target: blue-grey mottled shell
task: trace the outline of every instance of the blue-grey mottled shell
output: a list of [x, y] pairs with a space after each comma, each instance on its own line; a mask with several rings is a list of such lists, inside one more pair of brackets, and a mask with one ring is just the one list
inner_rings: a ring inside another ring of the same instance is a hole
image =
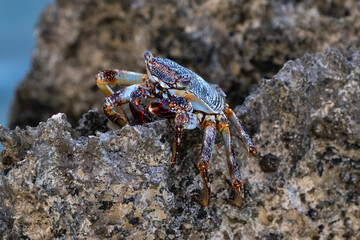
[[[165, 74], [166, 76], [162, 74], [156, 74], [161, 80], [162, 77], [167, 78], [171, 75], [177, 79], [175, 80], [186, 79], [190, 80], [191, 85], [189, 91], [191, 93], [208, 106], [212, 112], [216, 113], [220, 113], [224, 109], [225, 101], [225, 95], [223, 91], [214, 87], [194, 72], [180, 65], [175, 62], [165, 58], [155, 58], [158, 63], [163, 64], [168, 67], [168, 71], [173, 73]], [[164, 79], [166, 83], [167, 79]], [[163, 75], [164, 76], [159, 76], [159, 75]]]

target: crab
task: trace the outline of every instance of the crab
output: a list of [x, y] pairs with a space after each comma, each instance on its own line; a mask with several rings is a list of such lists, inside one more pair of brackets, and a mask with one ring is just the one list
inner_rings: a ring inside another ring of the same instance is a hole
[[[210, 202], [210, 195], [211, 191], [208, 182], [208, 172], [210, 161], [214, 147], [217, 128], [221, 134], [224, 141], [228, 167], [232, 185], [236, 193], [235, 198], [226, 200], [234, 205], [241, 206], [243, 199], [243, 182], [240, 177], [240, 169], [235, 159], [232, 144], [229, 122], [233, 124], [238, 134], [233, 134], [240, 138], [250, 155], [256, 155], [257, 149], [234, 113], [225, 102], [225, 94], [192, 71], [168, 59], [155, 57], [148, 51], [144, 54], [146, 69], [146, 74], [115, 69], [100, 71], [95, 77], [97, 85], [106, 97], [104, 102], [103, 109], [105, 114], [109, 120], [121, 127], [130, 122], [120, 105], [128, 104], [134, 118], [141, 124], [152, 121], [152, 114], [159, 117], [174, 120], [174, 138], [171, 161], [172, 165], [176, 163], [182, 135], [184, 129], [193, 129], [199, 126], [204, 129], [203, 140], [200, 157], [197, 165], [204, 185], [202, 196], [193, 199], [203, 206], [208, 206]], [[127, 86], [116, 92], [112, 91], [111, 86], [120, 85]], [[151, 103], [146, 105], [140, 101], [144, 99], [151, 99]]]

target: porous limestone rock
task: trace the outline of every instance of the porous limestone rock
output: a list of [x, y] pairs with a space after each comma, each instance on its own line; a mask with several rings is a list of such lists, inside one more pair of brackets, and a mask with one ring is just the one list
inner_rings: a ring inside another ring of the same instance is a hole
[[211, 202], [207, 209], [190, 200], [202, 191], [202, 186], [196, 165], [200, 153], [202, 133], [200, 129], [186, 131], [180, 149], [180, 156], [175, 167], [170, 164], [173, 131], [170, 120], [162, 120], [140, 126], [129, 126], [116, 130], [108, 130], [102, 126], [103, 116], [96, 112], [90, 112], [82, 119], [79, 127], [73, 129], [61, 112], [36, 127], [17, 128], [13, 130], [0, 126], [0, 140], [4, 147], [0, 155], [0, 238], [5, 239], [23, 238], [40, 239], [64, 238], [111, 239], [360, 239], [360, 234], [360, 103], [360, 54], [356, 51], [349, 51], [345, 54], [331, 48], [322, 55], [308, 55], [287, 63], [272, 79], [263, 79], [258, 89], [247, 98], [244, 104], [235, 110], [259, 149], [258, 157], [248, 156], [241, 143], [234, 138], [235, 152], [245, 184], [245, 204], [240, 208], [228, 204], [223, 199], [232, 195], [222, 141], [217, 139], [210, 168]]
[[[258, 144], [260, 159], [259, 165], [253, 164], [248, 160], [243, 168], [244, 177], [262, 199], [257, 209], [258, 214], [255, 229], [259, 231], [270, 231], [276, 238], [292, 239], [358, 239], [360, 235], [360, 131], [360, 55], [358, 51], [350, 51], [345, 55], [334, 49], [328, 49], [325, 54], [316, 56], [308, 54], [300, 59], [287, 62], [279, 72], [272, 79], [263, 79], [257, 92], [248, 97], [243, 105], [236, 108], [237, 115], [248, 124], [248, 128], [256, 133], [253, 140]], [[235, 228], [241, 224], [232, 224]]]

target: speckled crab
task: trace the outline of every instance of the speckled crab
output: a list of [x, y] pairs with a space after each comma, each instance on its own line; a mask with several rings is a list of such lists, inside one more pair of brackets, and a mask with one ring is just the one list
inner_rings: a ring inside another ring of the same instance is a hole
[[[193, 129], [200, 125], [204, 130], [203, 141], [200, 158], [197, 165], [204, 185], [203, 196], [193, 199], [204, 206], [209, 206], [210, 196], [210, 188], [208, 184], [208, 169], [215, 142], [216, 128], [220, 131], [224, 141], [227, 157], [227, 161], [233, 187], [236, 192], [235, 198], [227, 201], [237, 206], [241, 206], [243, 197], [243, 182], [240, 178], [239, 168], [234, 156], [228, 120], [234, 125], [249, 154], [256, 156], [257, 149], [253, 144], [250, 138], [243, 128], [240, 122], [234, 113], [225, 102], [225, 95], [222, 91], [215, 88], [194, 72], [168, 59], [154, 57], [148, 50], [144, 55], [147, 74], [138, 73], [114, 69], [101, 71], [95, 76], [97, 85], [106, 96], [103, 108], [107, 118], [121, 127], [130, 122], [120, 106], [128, 102], [133, 116], [141, 124], [151, 121], [151, 113], [160, 117], [174, 119], [175, 131], [171, 162], [175, 165], [182, 134], [184, 129]], [[116, 92], [109, 87], [115, 85], [128, 86]], [[143, 99], [153, 99], [148, 107], [140, 101]]]

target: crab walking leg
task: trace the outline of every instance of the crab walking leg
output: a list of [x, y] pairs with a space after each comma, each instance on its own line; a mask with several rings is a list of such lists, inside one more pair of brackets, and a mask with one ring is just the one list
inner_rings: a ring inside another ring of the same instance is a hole
[[147, 75], [145, 74], [137, 73], [128, 71], [124, 71], [116, 69], [110, 69], [112, 70], [108, 70], [100, 71], [95, 77], [96, 83], [97, 85], [106, 97], [108, 97], [115, 93], [113, 91], [109, 85], [119, 85], [128, 86], [136, 84], [139, 84], [143, 82], [147, 79]]
[[229, 126], [226, 119], [224, 118], [220, 118], [218, 122], [217, 126], [222, 135], [222, 137], [224, 141], [225, 149], [227, 157], [227, 161], [229, 172], [231, 178], [232, 186], [235, 189], [236, 195], [234, 199], [227, 200], [227, 201], [236, 206], [242, 206], [243, 194], [241, 190], [243, 186], [243, 182], [240, 177], [240, 170], [235, 158], [234, 155], [230, 132]]
[[178, 114], [177, 115], [174, 120], [175, 124], [175, 130], [173, 143], [172, 150], [172, 154], [171, 163], [173, 166], [176, 162], [178, 154], [178, 150], [180, 145], [181, 139], [186, 122], [186, 118], [185, 113], [182, 112]]
[[239, 120], [236, 116], [232, 109], [230, 109], [227, 105], [224, 110], [224, 112], [227, 117], [234, 126], [235, 124], [235, 126], [237, 130], [240, 135], [240, 139], [242, 140], [246, 147], [249, 153], [250, 154], [254, 156], [257, 154], [257, 147], [253, 144], [251, 139], [247, 133], [245, 131]]
[[183, 111], [176, 114], [174, 121], [175, 121], [175, 128], [174, 139], [172, 149], [172, 155], [171, 162], [173, 166], [176, 162], [178, 154], [179, 147], [181, 142], [181, 139], [183, 132], [184, 129], [195, 129], [198, 124], [197, 118], [196, 115], [190, 112]]
[[106, 98], [105, 99], [103, 107], [104, 112], [108, 119], [109, 119], [116, 124], [121, 127], [129, 123], [129, 121], [126, 116], [122, 109], [120, 107], [116, 109], [117, 106], [120, 106], [124, 104], [129, 102], [131, 97], [130, 97], [132, 92], [136, 89], [137, 85], [133, 85], [128, 87], [127, 87], [116, 92], [110, 96]]
[[202, 144], [200, 159], [197, 166], [200, 172], [204, 187], [202, 197], [200, 198], [195, 198], [193, 200], [206, 207], [209, 205], [210, 199], [210, 195], [211, 191], [207, 181], [209, 181], [208, 176], [208, 170], [210, 161], [214, 147], [216, 134], [216, 130], [215, 115], [209, 115], [205, 117], [202, 125], [204, 129], [203, 142], [203, 146]]

